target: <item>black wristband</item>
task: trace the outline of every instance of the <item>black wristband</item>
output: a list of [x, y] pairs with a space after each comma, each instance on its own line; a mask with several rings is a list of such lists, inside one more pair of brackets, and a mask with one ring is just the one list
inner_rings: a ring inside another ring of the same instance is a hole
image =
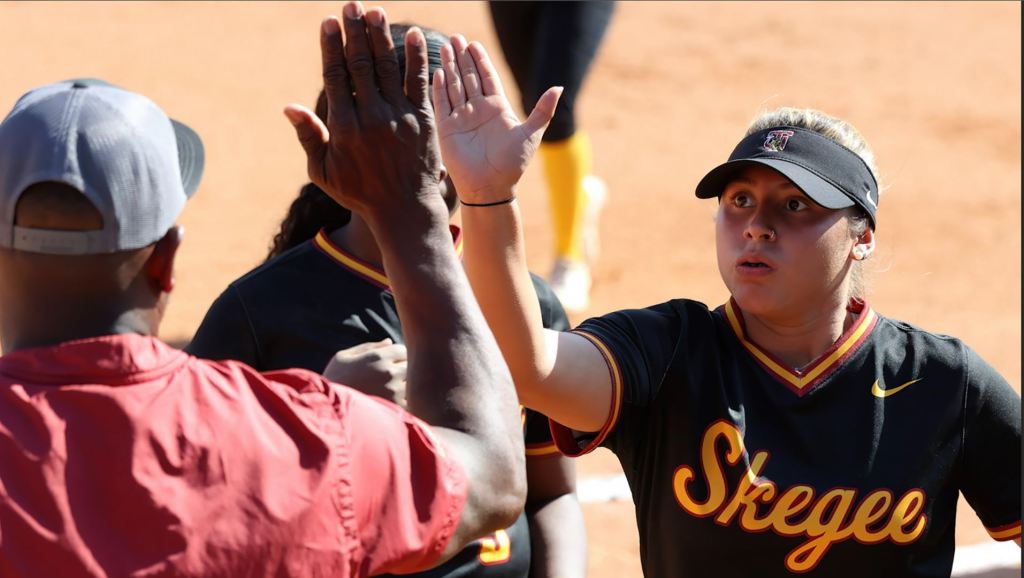
[[516, 196], [512, 194], [512, 196], [506, 199], [501, 200], [492, 202], [482, 203], [468, 203], [460, 199], [460, 203], [464, 206], [473, 207], [487, 207], [501, 205], [510, 203], [516, 200]]

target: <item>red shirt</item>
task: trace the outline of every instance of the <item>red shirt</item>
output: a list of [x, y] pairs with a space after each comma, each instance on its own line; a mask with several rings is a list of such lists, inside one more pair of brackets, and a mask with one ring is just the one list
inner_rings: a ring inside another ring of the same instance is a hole
[[63, 343], [54, 347], [20, 350], [0, 358], [0, 576], [110, 577], [119, 576], [303, 576], [362, 576], [419, 569], [434, 563], [455, 530], [468, 491], [465, 475], [424, 423], [395, 406], [326, 381], [307, 370], [290, 370], [260, 373], [240, 363], [200, 361], [152, 337], [116, 335]]

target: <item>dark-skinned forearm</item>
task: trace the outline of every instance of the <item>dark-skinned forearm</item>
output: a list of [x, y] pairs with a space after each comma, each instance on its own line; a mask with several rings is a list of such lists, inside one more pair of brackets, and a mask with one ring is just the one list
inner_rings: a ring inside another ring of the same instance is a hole
[[[394, 293], [408, 351], [407, 398], [410, 411], [431, 424], [466, 434], [481, 444], [491, 464], [463, 463], [472, 480], [494, 486], [495, 497], [516, 496], [524, 491], [523, 448], [518, 403], [507, 367], [474, 298], [452, 245], [446, 209], [438, 196], [436, 202], [425, 211], [406, 212], [396, 217], [382, 218], [375, 216], [368, 218], [381, 250], [384, 266]], [[506, 468], [488, 468], [495, 463], [506, 464]], [[509, 508], [519, 510], [522, 504], [519, 500]]]

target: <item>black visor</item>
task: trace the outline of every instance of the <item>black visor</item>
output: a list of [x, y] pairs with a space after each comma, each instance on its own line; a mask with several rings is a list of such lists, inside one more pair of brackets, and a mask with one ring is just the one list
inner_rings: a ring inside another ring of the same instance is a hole
[[740, 171], [754, 164], [770, 167], [788, 178], [809, 197], [823, 207], [834, 209], [858, 206], [868, 214], [872, 229], [875, 229], [877, 204], [879, 198], [877, 184], [870, 170], [861, 157], [843, 146], [813, 131], [796, 127], [781, 126], [759, 131], [744, 138], [733, 151], [727, 162], [711, 170], [697, 185], [696, 194], [698, 198], [714, 198], [721, 195], [725, 187]]

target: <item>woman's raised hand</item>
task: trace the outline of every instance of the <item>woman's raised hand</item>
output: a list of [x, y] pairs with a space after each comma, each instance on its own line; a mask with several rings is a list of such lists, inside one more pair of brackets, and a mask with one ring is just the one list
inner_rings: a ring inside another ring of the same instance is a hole
[[520, 123], [507, 98], [498, 75], [484, 48], [477, 42], [469, 43], [460, 35], [455, 35], [441, 51], [441, 68], [435, 72], [432, 89], [433, 104], [442, 156], [462, 200], [469, 203], [485, 203], [503, 200], [510, 196], [538, 147], [543, 133], [553, 116], [562, 88], [554, 86], [544, 93], [525, 122]]

